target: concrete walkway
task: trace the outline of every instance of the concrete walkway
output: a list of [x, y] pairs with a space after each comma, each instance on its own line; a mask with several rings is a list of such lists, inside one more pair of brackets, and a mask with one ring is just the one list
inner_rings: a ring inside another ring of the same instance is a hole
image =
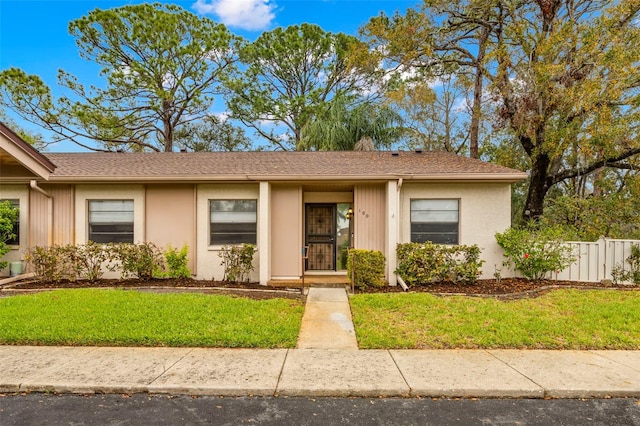
[[311, 287], [308, 294], [297, 345], [297, 349], [346, 349], [357, 350], [358, 348], [348, 297], [344, 287], [325, 288], [319, 287]]
[[371, 397], [384, 396], [486, 397], [536, 398], [640, 397], [640, 351], [454, 350], [396, 350], [276, 349], [130, 348], [0, 346], [0, 392], [48, 391], [82, 393], [150, 393], [239, 396], [250, 395], [351, 396]]

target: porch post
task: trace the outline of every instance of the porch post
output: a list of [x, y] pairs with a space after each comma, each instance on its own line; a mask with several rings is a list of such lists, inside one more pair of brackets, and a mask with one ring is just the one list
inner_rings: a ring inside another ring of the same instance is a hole
[[387, 182], [387, 191], [386, 234], [386, 239], [387, 275], [389, 285], [393, 286], [397, 285], [397, 280], [394, 272], [396, 268], [397, 261], [396, 256], [396, 248], [398, 241], [399, 219], [399, 205], [398, 184], [396, 180]]
[[270, 259], [271, 239], [270, 231], [271, 227], [270, 208], [270, 197], [271, 199], [270, 183], [264, 181], [259, 183], [258, 221], [258, 243], [259, 267], [259, 280], [261, 285], [267, 285], [271, 277], [270, 267], [271, 263]]

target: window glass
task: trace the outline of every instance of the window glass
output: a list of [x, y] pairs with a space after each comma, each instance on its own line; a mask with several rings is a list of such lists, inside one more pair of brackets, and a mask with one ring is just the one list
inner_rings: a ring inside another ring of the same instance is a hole
[[133, 243], [134, 239], [133, 231], [134, 229], [134, 204], [133, 200], [89, 200], [89, 240], [100, 243]]
[[240, 244], [245, 243], [256, 244], [257, 238], [257, 200], [238, 200], [228, 199], [226, 200], [210, 200], [210, 245]]
[[439, 199], [417, 199], [411, 201], [411, 241], [422, 243], [428, 241], [440, 244], [458, 244], [459, 214], [459, 200]]
[[[5, 243], [8, 245], [20, 245], [20, 219], [19, 214], [13, 225], [12, 233], [15, 237], [8, 239]], [[18, 209], [20, 208], [20, 204], [18, 199], [1, 199], [0, 202], [8, 201], [12, 206]]]

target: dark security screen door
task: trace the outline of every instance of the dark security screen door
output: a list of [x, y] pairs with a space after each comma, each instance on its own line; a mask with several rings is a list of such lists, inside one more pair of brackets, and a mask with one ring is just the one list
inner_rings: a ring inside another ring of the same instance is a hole
[[335, 263], [336, 209], [336, 205], [318, 204], [306, 204], [306, 244], [309, 248], [306, 270], [335, 270]]

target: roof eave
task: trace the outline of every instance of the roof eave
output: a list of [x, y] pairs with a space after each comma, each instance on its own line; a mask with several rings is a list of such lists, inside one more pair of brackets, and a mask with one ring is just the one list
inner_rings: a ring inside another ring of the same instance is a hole
[[443, 173], [441, 174], [427, 174], [423, 175], [409, 174], [377, 175], [314, 175], [310, 174], [302, 175], [192, 175], [169, 176], [167, 175], [157, 176], [51, 176], [50, 181], [62, 183], [84, 183], [117, 182], [121, 183], [132, 182], [142, 183], [151, 182], [191, 182], [196, 183], [219, 182], [249, 182], [272, 181], [282, 182], [289, 181], [385, 181], [401, 179], [405, 180], [429, 182], [494, 182], [513, 183], [521, 181], [527, 178], [527, 173]]
[[46, 180], [57, 167], [51, 161], [4, 124], [0, 121], [0, 135], [4, 136], [10, 143], [1, 144], [4, 150], [12, 156], [22, 164], [29, 170], [36, 175]]

